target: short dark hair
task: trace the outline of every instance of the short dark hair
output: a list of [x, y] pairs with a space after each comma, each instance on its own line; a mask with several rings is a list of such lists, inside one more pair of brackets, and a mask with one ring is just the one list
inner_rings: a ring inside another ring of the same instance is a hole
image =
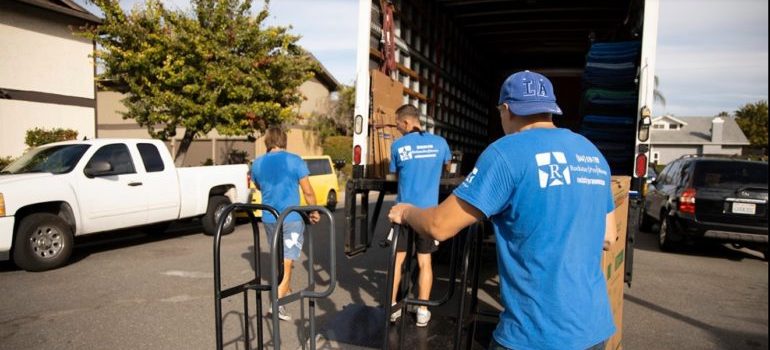
[[410, 104], [405, 104], [401, 106], [396, 110], [396, 116], [398, 120], [401, 120], [408, 117], [412, 117], [418, 119], [419, 121], [420, 113], [420, 112], [418, 108]]
[[287, 144], [287, 136], [285, 132], [281, 128], [277, 127], [271, 127], [266, 130], [264, 142], [266, 147], [268, 151], [274, 148], [286, 148]]

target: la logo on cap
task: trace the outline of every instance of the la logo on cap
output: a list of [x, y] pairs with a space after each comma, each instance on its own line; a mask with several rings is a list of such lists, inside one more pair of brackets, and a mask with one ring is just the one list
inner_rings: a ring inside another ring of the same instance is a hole
[[547, 90], [544, 83], [541, 78], [538, 82], [532, 81], [534, 80], [523, 79], [524, 91], [523, 96], [527, 97], [528, 96], [533, 96], [548, 97]]

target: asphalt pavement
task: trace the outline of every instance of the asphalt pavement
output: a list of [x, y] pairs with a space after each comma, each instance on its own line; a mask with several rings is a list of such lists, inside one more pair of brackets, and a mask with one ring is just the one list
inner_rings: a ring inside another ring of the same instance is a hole
[[[72, 263], [60, 269], [38, 273], [20, 271], [7, 261], [0, 264], [0, 349], [213, 349], [215, 344], [213, 260], [213, 238], [201, 234], [201, 226], [191, 222], [177, 225], [168, 231], [127, 230], [78, 238]], [[712, 244], [697, 245], [676, 253], [659, 252], [653, 234], [643, 233], [638, 238], [632, 287], [626, 287], [623, 328], [625, 349], [768, 349], [768, 266], [756, 252]], [[317, 302], [318, 334], [343, 324], [339, 315], [361, 311], [376, 312], [385, 289], [387, 250], [375, 244], [367, 254], [351, 259], [343, 255], [344, 214], [340, 208], [335, 215], [337, 244], [336, 265], [338, 282], [331, 297]], [[225, 288], [253, 280], [255, 263], [251, 227], [246, 223], [224, 238], [222, 245], [222, 281]], [[316, 263], [311, 269], [306, 259], [294, 269], [292, 284], [296, 292], [306, 283], [308, 270], [316, 277], [318, 291], [330, 286], [329, 231], [326, 219], [311, 229], [316, 241]], [[433, 349], [450, 345], [442, 334], [452, 333], [453, 325], [450, 316], [457, 306], [457, 297], [447, 305], [433, 310], [435, 320], [426, 331], [408, 327], [410, 348]], [[235, 296], [223, 301], [225, 349], [245, 349], [243, 297]], [[283, 349], [296, 349], [307, 340], [308, 323], [299, 319], [301, 310], [297, 302], [287, 305], [294, 320], [280, 323], [281, 343]], [[497, 277], [491, 272], [482, 275], [481, 306], [489, 311], [498, 309]], [[380, 323], [363, 318], [345, 327], [363, 337]], [[435, 296], [448, 288], [446, 265], [437, 263]], [[250, 346], [256, 349], [254, 293], [249, 296]], [[263, 315], [265, 348], [274, 348], [272, 321]], [[494, 265], [494, 253], [488, 246], [484, 252], [484, 266]], [[267, 267], [266, 241], [263, 237], [258, 258]], [[361, 348], [328, 341], [322, 343], [323, 348]], [[388, 231], [384, 227], [376, 233], [374, 243], [384, 238]], [[379, 341], [371, 339], [358, 339], [362, 346]]]

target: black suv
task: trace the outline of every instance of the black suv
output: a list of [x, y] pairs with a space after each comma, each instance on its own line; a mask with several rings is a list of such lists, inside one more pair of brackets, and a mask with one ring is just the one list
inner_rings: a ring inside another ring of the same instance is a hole
[[670, 250], [688, 240], [706, 238], [719, 240], [761, 251], [767, 260], [768, 236], [768, 163], [727, 158], [700, 156], [686, 156], [669, 163], [653, 182], [645, 201], [642, 225], [650, 228], [653, 222], [659, 223], [659, 245], [662, 250]]

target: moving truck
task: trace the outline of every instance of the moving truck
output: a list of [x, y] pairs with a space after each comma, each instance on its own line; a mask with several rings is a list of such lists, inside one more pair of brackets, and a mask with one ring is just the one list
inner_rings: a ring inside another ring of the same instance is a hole
[[[554, 118], [555, 124], [582, 134], [596, 144], [610, 164], [613, 176], [628, 184], [629, 201], [623, 255], [615, 261], [625, 265], [623, 281], [630, 285], [632, 279], [633, 243], [636, 236], [648, 162], [650, 125], [652, 115], [658, 12], [658, 0], [518, 1], [491, 0], [479, 1], [449, 0], [359, 0], [356, 90], [353, 149], [353, 175], [346, 188], [346, 254], [353, 256], [366, 250], [371, 244], [385, 193], [396, 193], [396, 181], [387, 175], [391, 144], [399, 135], [395, 127], [394, 111], [400, 104], [409, 103], [419, 107], [426, 130], [445, 138], [453, 152], [453, 174], [442, 180], [442, 192], [449, 193], [473, 167], [476, 160], [485, 147], [503, 135], [496, 106], [501, 84], [508, 75], [521, 70], [537, 71], [553, 81], [558, 103], [565, 114]], [[373, 212], [369, 207], [370, 192], [379, 194]]]

